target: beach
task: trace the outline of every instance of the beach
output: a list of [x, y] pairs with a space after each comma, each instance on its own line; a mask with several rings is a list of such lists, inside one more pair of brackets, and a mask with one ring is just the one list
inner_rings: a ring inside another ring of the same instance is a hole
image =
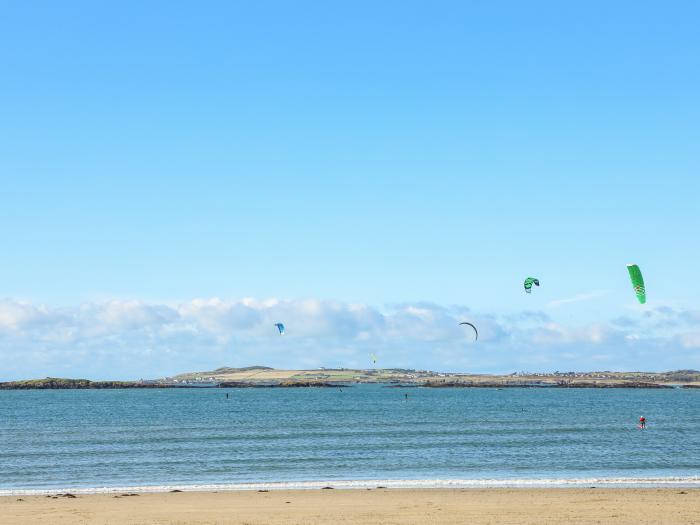
[[34, 523], [69, 524], [189, 524], [210, 525], [219, 524], [278, 525], [339, 523], [363, 525], [378, 524], [520, 524], [574, 523], [579, 524], [685, 524], [700, 523], [700, 489], [665, 488], [623, 489], [592, 488], [578, 489], [474, 489], [446, 490], [440, 489], [304, 490], [157, 493], [131, 495], [113, 494], [96, 494], [71, 496], [6, 496], [0, 498], [0, 523], [17, 525]]

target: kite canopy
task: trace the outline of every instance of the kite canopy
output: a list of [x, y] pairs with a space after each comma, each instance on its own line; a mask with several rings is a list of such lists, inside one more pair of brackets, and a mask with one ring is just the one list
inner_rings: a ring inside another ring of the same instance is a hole
[[475, 335], [475, 341], [479, 340], [478, 339], [478, 331], [476, 327], [472, 324], [468, 322], [463, 322], [459, 323], [460, 327], [462, 325], [467, 325], [471, 327], [474, 331]]
[[284, 324], [280, 323], [276, 323], [274, 326], [279, 330], [280, 335], [284, 335], [285, 331], [285, 329]]
[[538, 278], [529, 277], [525, 279], [524, 284], [524, 288], [527, 294], [531, 293], [532, 286], [534, 285], [539, 287], [540, 284]]
[[637, 264], [628, 264], [627, 267], [630, 277], [631, 281], [639, 303], [644, 304], [646, 301], [646, 295], [644, 281], [640, 270]]

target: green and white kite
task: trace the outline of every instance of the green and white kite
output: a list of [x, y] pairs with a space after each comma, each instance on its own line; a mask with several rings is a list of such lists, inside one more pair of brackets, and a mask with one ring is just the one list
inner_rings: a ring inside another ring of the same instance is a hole
[[631, 281], [639, 303], [644, 304], [646, 301], [646, 295], [644, 281], [640, 270], [637, 264], [628, 264], [627, 267], [630, 277]]

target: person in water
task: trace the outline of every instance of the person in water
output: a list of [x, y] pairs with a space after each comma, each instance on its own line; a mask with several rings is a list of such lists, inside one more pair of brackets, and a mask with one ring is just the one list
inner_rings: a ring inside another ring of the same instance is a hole
[[640, 416], [639, 421], [639, 425], [641, 429], [647, 428], [646, 427], [646, 420], [644, 416]]

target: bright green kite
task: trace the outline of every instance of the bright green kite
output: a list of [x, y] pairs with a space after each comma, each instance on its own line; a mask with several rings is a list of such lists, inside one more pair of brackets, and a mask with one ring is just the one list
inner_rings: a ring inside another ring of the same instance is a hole
[[529, 277], [524, 281], [524, 288], [526, 292], [526, 293], [530, 294], [533, 284], [539, 287], [540, 285], [539, 281], [537, 278]]
[[636, 264], [628, 264], [627, 267], [633, 287], [637, 297], [638, 301], [643, 305], [646, 301], [646, 295], [643, 277], [639, 268]]

